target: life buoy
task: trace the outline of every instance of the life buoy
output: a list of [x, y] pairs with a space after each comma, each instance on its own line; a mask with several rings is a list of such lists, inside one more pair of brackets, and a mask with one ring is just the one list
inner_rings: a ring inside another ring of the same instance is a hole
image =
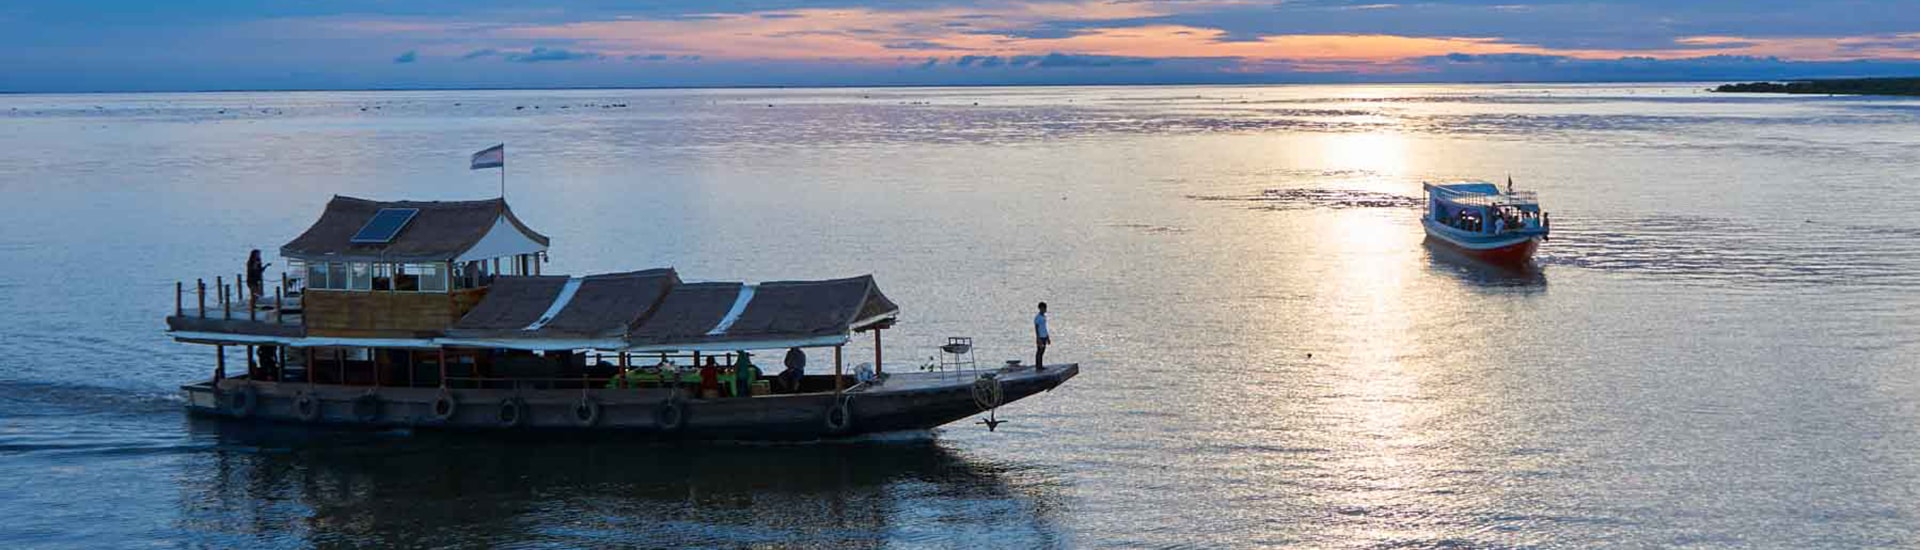
[[369, 393], [357, 398], [353, 404], [353, 413], [356, 420], [363, 423], [371, 423], [377, 421], [380, 417], [383, 403], [376, 395]]
[[458, 402], [450, 392], [443, 392], [438, 395], [433, 403], [432, 414], [437, 421], [444, 422], [451, 420], [458, 408]]
[[257, 390], [252, 384], [241, 386], [239, 390], [228, 395], [228, 406], [230, 414], [238, 418], [247, 418], [253, 415], [257, 408], [259, 399]]
[[850, 401], [838, 401], [825, 412], [825, 426], [830, 433], [843, 433], [849, 430], [852, 424], [851, 405]]
[[663, 431], [676, 431], [684, 426], [686, 418], [686, 412], [683, 405], [676, 400], [667, 400], [656, 412], [656, 422]]
[[582, 426], [588, 427], [593, 426], [597, 423], [600, 418], [602, 410], [601, 406], [597, 401], [590, 397], [583, 397], [573, 408], [574, 419]]
[[525, 402], [516, 397], [510, 397], [501, 402], [495, 418], [502, 427], [519, 427], [525, 422], [526, 408]]
[[303, 421], [311, 422], [319, 420], [321, 414], [319, 401], [310, 393], [302, 393], [294, 400], [294, 408], [296, 416]]

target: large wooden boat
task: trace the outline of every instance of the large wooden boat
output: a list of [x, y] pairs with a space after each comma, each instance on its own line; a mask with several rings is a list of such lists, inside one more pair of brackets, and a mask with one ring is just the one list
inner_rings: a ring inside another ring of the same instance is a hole
[[1429, 241], [1476, 260], [1500, 266], [1522, 266], [1528, 264], [1541, 242], [1550, 237], [1550, 220], [1540, 208], [1533, 192], [1512, 192], [1510, 180], [1507, 193], [1491, 183], [1422, 184], [1428, 198], [1422, 224]]
[[[571, 277], [541, 274], [550, 240], [522, 223], [503, 200], [444, 202], [383, 202], [335, 196], [317, 222], [279, 250], [288, 271], [271, 291], [256, 296], [224, 277], [176, 286], [176, 309], [166, 322], [175, 341], [214, 347], [212, 379], [182, 386], [190, 412], [253, 421], [364, 427], [478, 431], [565, 432], [679, 439], [804, 440], [934, 428], [1056, 387], [1079, 372], [1078, 365], [1009, 365], [998, 369], [932, 368], [887, 373], [880, 335], [896, 323], [900, 309], [882, 293], [872, 277], [759, 283], [684, 282], [673, 268]], [[845, 367], [847, 348], [863, 333], [872, 333], [872, 366]], [[753, 358], [782, 356], [789, 371], [763, 374]], [[801, 372], [807, 358], [831, 365], [831, 374]], [[228, 366], [230, 348], [243, 356], [231, 370]]]

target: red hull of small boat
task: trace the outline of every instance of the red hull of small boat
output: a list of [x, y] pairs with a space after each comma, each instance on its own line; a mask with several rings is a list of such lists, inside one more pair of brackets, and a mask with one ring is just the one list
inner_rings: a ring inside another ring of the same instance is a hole
[[1530, 262], [1539, 245], [1539, 239], [1531, 238], [1511, 245], [1494, 248], [1479, 249], [1462, 246], [1445, 239], [1430, 236], [1430, 240], [1452, 251], [1475, 260], [1491, 264], [1506, 266], [1520, 266]]

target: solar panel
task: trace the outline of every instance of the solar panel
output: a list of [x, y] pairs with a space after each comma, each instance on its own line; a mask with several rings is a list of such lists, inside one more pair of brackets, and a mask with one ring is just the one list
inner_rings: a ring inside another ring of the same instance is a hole
[[420, 209], [412, 208], [382, 208], [350, 239], [350, 243], [361, 244], [383, 244], [391, 242], [397, 235], [418, 213]]

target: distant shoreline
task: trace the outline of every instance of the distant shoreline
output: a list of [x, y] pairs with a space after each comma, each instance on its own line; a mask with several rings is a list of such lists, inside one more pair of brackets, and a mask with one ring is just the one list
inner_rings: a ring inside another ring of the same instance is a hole
[[1896, 78], [1822, 79], [1724, 84], [1710, 90], [1717, 93], [1765, 93], [1788, 94], [1857, 95], [1920, 96], [1920, 77]]

